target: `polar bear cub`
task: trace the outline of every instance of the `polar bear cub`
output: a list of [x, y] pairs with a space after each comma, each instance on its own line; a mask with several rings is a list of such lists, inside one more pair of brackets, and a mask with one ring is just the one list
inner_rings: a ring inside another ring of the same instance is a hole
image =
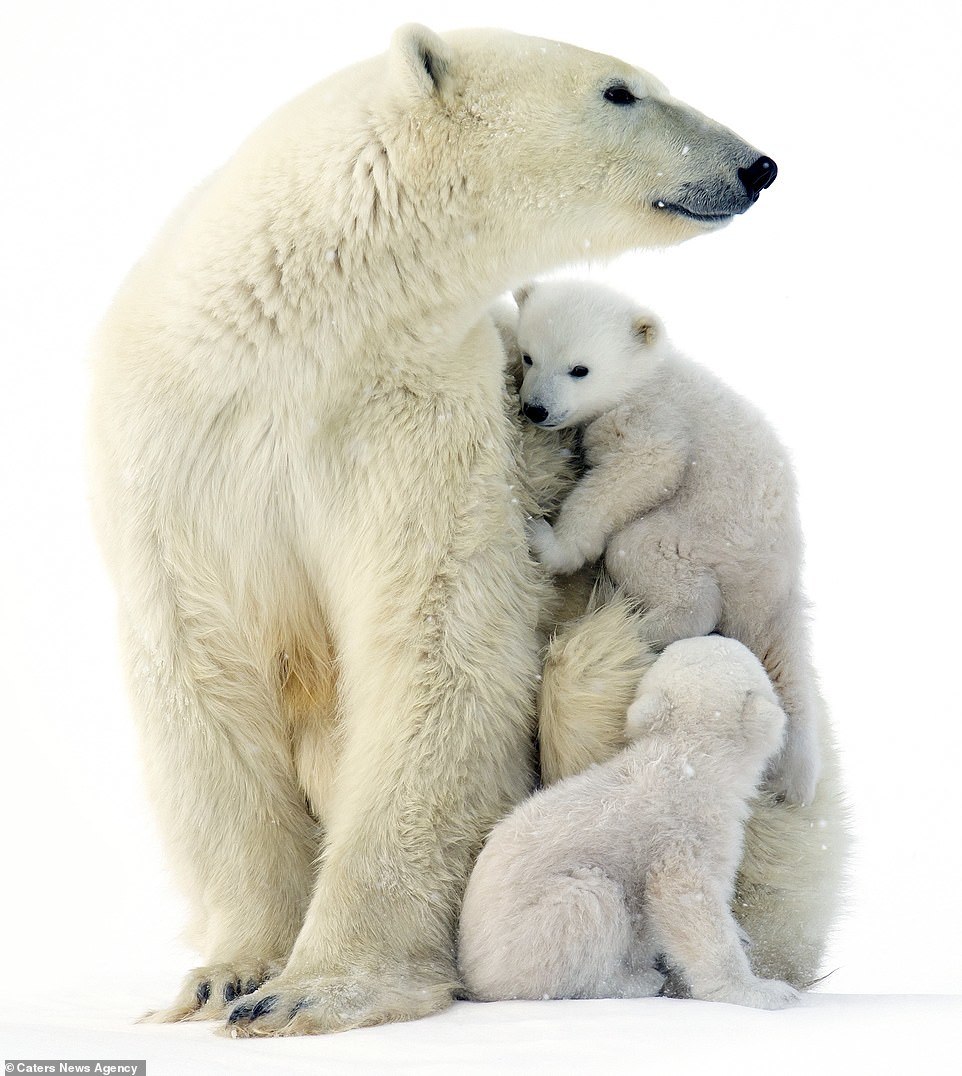
[[674, 352], [657, 317], [606, 287], [581, 281], [541, 283], [515, 293], [519, 307], [518, 338], [525, 369], [520, 394], [524, 415], [544, 428], [584, 427], [582, 441], [588, 470], [563, 503], [554, 526], [540, 520], [533, 524], [532, 548], [550, 572], [569, 573], [604, 554], [607, 571], [642, 607], [644, 636], [657, 649], [679, 639], [717, 632], [740, 640], [762, 660], [789, 718], [784, 745], [767, 778], [770, 789], [790, 803], [811, 803], [820, 771], [817, 688], [811, 663], [800, 580], [802, 549], [794, 480], [787, 454], [761, 413], [707, 371]]
[[760, 662], [741, 644], [718, 635], [677, 642], [667, 648], [643, 679], [639, 695], [627, 713], [627, 734], [633, 741], [620, 755], [533, 795], [494, 828], [474, 868], [462, 907], [459, 961], [464, 986], [476, 999], [645, 997], [657, 994], [664, 983], [660, 960], [686, 984], [692, 997], [769, 1008], [785, 1007], [799, 997], [787, 982], [759, 979], [751, 971], [730, 906], [750, 799], [768, 758], [780, 744], [786, 720]]

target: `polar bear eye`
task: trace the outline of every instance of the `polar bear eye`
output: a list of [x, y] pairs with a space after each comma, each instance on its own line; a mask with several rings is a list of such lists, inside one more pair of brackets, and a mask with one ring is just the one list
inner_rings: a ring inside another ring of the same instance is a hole
[[588, 375], [589, 369], [583, 365], [575, 365], [569, 372], [570, 376], [577, 378], [582, 378]]
[[527, 354], [522, 354], [522, 361], [525, 366], [532, 366], [532, 360], [531, 356]]
[[624, 83], [615, 83], [604, 90], [603, 95], [604, 99], [613, 104], [621, 106], [629, 106], [635, 103], [638, 99]]

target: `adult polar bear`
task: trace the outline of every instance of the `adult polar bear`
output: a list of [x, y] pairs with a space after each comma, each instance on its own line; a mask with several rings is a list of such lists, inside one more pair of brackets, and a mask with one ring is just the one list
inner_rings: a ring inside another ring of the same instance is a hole
[[568, 46], [489, 30], [437, 36], [418, 26], [398, 30], [388, 55], [337, 74], [277, 113], [190, 199], [128, 279], [100, 333], [94, 392], [95, 512], [120, 597], [122, 643], [144, 743], [149, 783], [180, 879], [194, 902], [196, 935], [209, 963], [188, 976], [176, 1002], [160, 1018], [217, 1017], [241, 993], [228, 1018], [240, 1034], [321, 1032], [425, 1015], [448, 1004], [456, 984], [452, 939], [465, 878], [485, 832], [530, 789], [539, 612], [547, 586], [528, 556], [516, 484], [516, 435], [503, 407], [503, 350], [486, 310], [499, 292], [592, 250], [594, 256], [689, 239], [747, 209], [773, 175], [771, 162], [727, 130], [670, 98], [655, 79], [620, 62]]

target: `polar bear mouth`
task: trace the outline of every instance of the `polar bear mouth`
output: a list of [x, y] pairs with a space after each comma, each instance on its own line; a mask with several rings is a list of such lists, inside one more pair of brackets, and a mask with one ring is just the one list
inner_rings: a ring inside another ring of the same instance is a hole
[[733, 219], [734, 213], [725, 213], [709, 214], [696, 212], [678, 203], [668, 203], [660, 200], [654, 203], [654, 208], [675, 214], [697, 222], [713, 225], [721, 225], [729, 222]]

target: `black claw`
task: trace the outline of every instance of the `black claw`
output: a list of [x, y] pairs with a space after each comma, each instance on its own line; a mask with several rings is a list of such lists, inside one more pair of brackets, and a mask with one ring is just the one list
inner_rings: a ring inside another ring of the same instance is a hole
[[210, 981], [204, 981], [198, 985], [196, 992], [196, 998], [198, 1005], [202, 1006], [206, 1004], [209, 999], [211, 991]]
[[246, 1004], [242, 1004], [235, 1007], [228, 1016], [228, 1023], [233, 1024], [250, 1018], [253, 1010], [253, 1006]]
[[304, 997], [299, 999], [289, 1012], [288, 1019], [292, 1019], [302, 1010], [308, 1007], [311, 1003], [310, 998]]
[[259, 983], [253, 978], [248, 980], [245, 986], [241, 992], [244, 994], [250, 994], [258, 989]]
[[223, 992], [224, 1002], [229, 1003], [235, 999], [238, 995], [237, 987], [239, 984], [235, 982], [228, 982], [225, 986]]
[[274, 1010], [279, 997], [275, 995], [269, 995], [260, 999], [253, 1007], [250, 1018], [253, 1020], [270, 1013]]

